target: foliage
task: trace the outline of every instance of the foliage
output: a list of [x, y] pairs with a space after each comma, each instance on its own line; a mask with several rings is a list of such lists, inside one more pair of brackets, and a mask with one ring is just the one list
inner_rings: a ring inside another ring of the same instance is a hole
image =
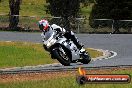
[[[78, 0], [47, 0], [47, 4], [48, 2], [49, 4], [47, 7], [48, 10], [46, 11], [48, 12], [53, 16], [57, 17], [61, 17], [64, 18], [62, 22], [62, 25], [64, 25], [63, 28], [64, 26], [66, 30], [70, 30], [71, 29], [70, 24], [70, 19], [73, 18], [77, 17], [78, 15], [79, 10], [80, 8], [79, 9], [80, 5], [80, 1]], [[57, 23], [55, 22], [59, 20], [57, 19], [56, 21], [56, 19], [51, 20], [55, 23]]]
[[79, 0], [48, 0], [46, 1], [50, 3], [49, 4], [48, 8], [51, 14], [52, 15], [57, 17], [61, 16], [59, 17], [67, 17], [72, 16], [76, 17], [78, 13], [79, 9]]
[[94, 19], [108, 19], [121, 20], [128, 19], [126, 20], [131, 19], [132, 19], [132, 1], [130, 0], [95, 0], [96, 2], [92, 9], [92, 11], [90, 15], [90, 24], [93, 28], [96, 24], [94, 21]]
[[80, 4], [81, 2], [85, 8], [86, 7], [90, 5], [90, 3], [94, 3], [96, 1], [92, 0], [80, 0]]

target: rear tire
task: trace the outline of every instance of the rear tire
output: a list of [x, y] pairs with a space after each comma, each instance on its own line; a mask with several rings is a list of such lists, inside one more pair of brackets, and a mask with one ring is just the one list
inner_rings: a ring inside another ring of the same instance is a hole
[[[69, 66], [71, 62], [70, 58], [68, 54], [65, 49], [64, 49], [61, 47], [58, 48], [53, 51], [55, 52], [53, 52], [56, 58], [61, 64], [65, 66]], [[58, 49], [61, 48], [64, 50], [65, 54], [61, 51]]]
[[85, 52], [80, 56], [82, 57], [81, 62], [81, 63], [85, 64], [88, 64], [91, 60], [91, 59], [90, 55], [86, 52]]

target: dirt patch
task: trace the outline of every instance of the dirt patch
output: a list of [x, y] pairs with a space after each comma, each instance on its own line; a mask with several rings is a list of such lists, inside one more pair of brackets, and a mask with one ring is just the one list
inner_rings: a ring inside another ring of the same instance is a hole
[[[64, 72], [60, 71], [62, 72], [50, 72], [36, 73], [32, 73], [18, 74], [1, 74], [0, 77], [0, 83], [4, 83], [15, 82], [19, 82], [17, 81], [21, 82], [31, 80], [46, 80], [55, 79], [63, 77], [68, 77], [73, 76], [77, 77], [75, 76], [79, 75], [78, 71], [62, 71]], [[112, 69], [108, 69], [102, 70], [104, 69], [98, 70], [87, 70], [87, 74], [112, 74], [113, 71], [120, 70], [130, 70], [131, 72], [132, 68], [114, 68]]]
[[63, 77], [74, 76], [76, 73], [76, 71], [66, 71], [64, 72], [50, 72], [36, 73], [28, 73], [24, 74], [26, 73], [22, 74], [4, 74], [0, 75], [0, 83], [14, 82], [19, 81], [20, 82], [21, 81], [36, 80], [47, 80], [59, 78]]

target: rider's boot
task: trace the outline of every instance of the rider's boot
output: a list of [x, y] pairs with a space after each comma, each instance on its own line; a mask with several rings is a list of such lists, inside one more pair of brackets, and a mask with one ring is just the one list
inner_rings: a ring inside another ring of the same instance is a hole
[[82, 53], [86, 52], [85, 48], [82, 46], [85, 46], [81, 44], [77, 38], [78, 37], [72, 36], [72, 39], [74, 37], [73, 43], [74, 41], [74, 43], [80, 51], [80, 53]]
[[82, 43], [81, 45], [78, 39], [71, 30], [70, 32], [65, 33], [65, 37], [72, 40], [77, 47], [80, 51], [80, 53], [82, 53], [86, 51], [83, 47]]
[[85, 48], [82, 47], [80, 50], [80, 53], [82, 53], [86, 52]]

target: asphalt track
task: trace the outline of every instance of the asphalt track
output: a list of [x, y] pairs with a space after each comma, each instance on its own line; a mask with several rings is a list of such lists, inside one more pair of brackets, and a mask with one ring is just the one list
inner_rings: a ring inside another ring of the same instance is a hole
[[[86, 47], [100, 49], [108, 50], [113, 51], [115, 51], [117, 54], [117, 56], [113, 57], [114, 58], [100, 60], [92, 61], [87, 65], [83, 65], [81, 66], [88, 67], [92, 67], [109, 66], [126, 65], [132, 65], [132, 35], [130, 34], [76, 34], [76, 35], [82, 44], [83, 43], [85, 46]], [[33, 33], [17, 32], [0, 32], [0, 41], [24, 41], [29, 42], [42, 43], [40, 34], [42, 33]], [[76, 63], [69, 67], [72, 68], [76, 67]], [[59, 64], [57, 65], [56, 66], [57, 67], [64, 67]], [[67, 65], [65, 68], [68, 67]], [[53, 67], [54, 67], [54, 66], [50, 66]], [[50, 67], [49, 65], [48, 67]]]

